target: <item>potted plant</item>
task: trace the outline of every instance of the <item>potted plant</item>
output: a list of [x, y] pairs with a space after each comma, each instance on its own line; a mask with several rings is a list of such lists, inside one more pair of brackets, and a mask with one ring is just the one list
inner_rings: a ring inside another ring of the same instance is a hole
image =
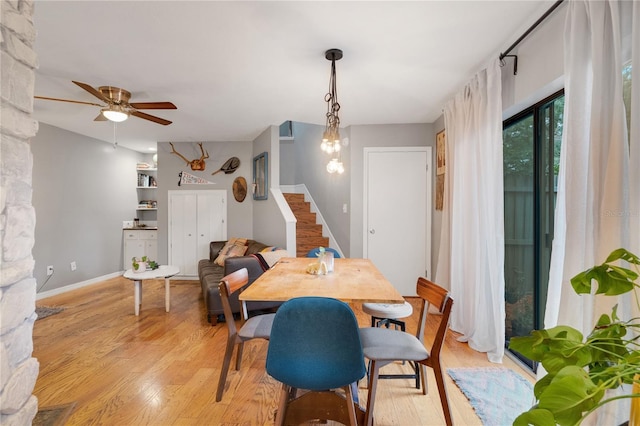
[[133, 256], [132, 261], [132, 268], [134, 272], [143, 272], [147, 270], [154, 270], [159, 268], [158, 262], [148, 259], [148, 256], [143, 256], [139, 259]]
[[143, 272], [147, 270], [147, 258], [148, 257], [144, 256], [140, 259], [139, 259], [135, 257], [132, 258], [132, 268], [134, 272]]
[[[640, 340], [640, 322], [640, 318], [622, 319], [618, 317], [616, 304], [610, 315], [602, 314], [592, 331], [586, 338], [577, 330], [569, 326], [561, 325], [552, 328], [532, 331], [529, 336], [511, 338], [509, 347], [542, 364], [547, 373], [535, 384], [534, 393], [537, 403], [528, 411], [516, 418], [513, 425], [578, 425], [588, 415], [608, 402], [623, 398], [633, 398], [632, 407], [640, 403], [640, 395], [637, 386], [640, 382]], [[571, 284], [577, 294], [591, 294], [593, 280], [598, 283], [595, 294], [613, 296], [634, 292], [635, 303], [639, 303], [637, 294], [640, 259], [634, 254], [624, 249], [617, 249], [611, 253], [604, 263], [582, 272], [571, 279]], [[633, 393], [605, 398], [605, 391], [617, 388], [623, 384], [635, 384]], [[613, 265], [622, 259], [633, 266], [635, 270]]]

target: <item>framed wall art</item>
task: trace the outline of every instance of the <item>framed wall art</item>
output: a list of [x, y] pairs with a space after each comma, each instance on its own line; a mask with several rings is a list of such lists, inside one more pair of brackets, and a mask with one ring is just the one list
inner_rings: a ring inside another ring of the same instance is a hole
[[437, 133], [436, 138], [436, 175], [441, 175], [445, 174], [446, 168], [446, 139], [445, 132], [443, 129], [441, 132]]
[[264, 152], [253, 158], [253, 200], [266, 200], [268, 197], [268, 152]]
[[436, 207], [435, 205], [436, 210], [443, 210], [444, 190], [444, 186], [446, 167], [446, 138], [445, 131], [443, 130], [437, 134], [436, 137]]

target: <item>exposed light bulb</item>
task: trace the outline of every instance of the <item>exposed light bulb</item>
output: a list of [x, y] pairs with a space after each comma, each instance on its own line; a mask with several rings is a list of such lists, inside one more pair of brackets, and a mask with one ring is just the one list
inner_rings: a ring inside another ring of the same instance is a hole
[[339, 160], [336, 158], [332, 158], [334, 159], [331, 159], [326, 168], [329, 173], [333, 173], [337, 172], [341, 175], [344, 171], [344, 167], [341, 161], [337, 161]]
[[335, 159], [331, 159], [333, 160], [330, 160], [326, 167], [328, 173], [333, 173], [337, 170], [336, 167], [335, 163]]

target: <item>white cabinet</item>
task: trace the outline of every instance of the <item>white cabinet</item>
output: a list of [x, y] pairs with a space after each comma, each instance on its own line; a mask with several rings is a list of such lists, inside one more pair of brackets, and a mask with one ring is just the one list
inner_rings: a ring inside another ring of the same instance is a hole
[[156, 220], [157, 204], [157, 168], [137, 168], [137, 187], [138, 204], [136, 209], [138, 217], [143, 220]]
[[124, 269], [131, 269], [131, 261], [134, 256], [140, 258], [146, 255], [148, 259], [157, 261], [157, 230], [139, 230], [124, 230]]
[[178, 266], [180, 270], [180, 275], [189, 276], [197, 276], [197, 267], [199, 260], [209, 257], [209, 242], [214, 241], [222, 241], [227, 239], [227, 190], [173, 190], [168, 192], [168, 218], [169, 230], [168, 234], [169, 252], [169, 264]]

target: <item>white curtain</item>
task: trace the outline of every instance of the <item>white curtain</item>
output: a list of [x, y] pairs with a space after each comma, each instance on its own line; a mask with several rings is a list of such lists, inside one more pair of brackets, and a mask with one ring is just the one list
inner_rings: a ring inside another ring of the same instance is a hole
[[[567, 324], [589, 334], [601, 313], [609, 313], [615, 303], [621, 304], [618, 312], [628, 319], [633, 305], [631, 297], [577, 296], [570, 285], [570, 280], [575, 274], [603, 261], [613, 249], [624, 247], [637, 252], [640, 236], [637, 225], [640, 214], [638, 187], [640, 162], [629, 167], [629, 145], [622, 91], [622, 51], [623, 38], [621, 22], [635, 15], [636, 23], [633, 27], [637, 33], [627, 40], [639, 41], [638, 27], [640, 6], [635, 2], [573, 0], [569, 2], [565, 27], [565, 99], [564, 124], [555, 218], [555, 233], [552, 250], [548, 296], [545, 317], [545, 329], [560, 324]], [[614, 409], [597, 411], [598, 418], [588, 419], [595, 424], [620, 424], [629, 415], [628, 408], [618, 408], [619, 416], [614, 413], [616, 407], [609, 407]], [[638, 134], [638, 100], [633, 114], [635, 137], [632, 154], [637, 160]], [[637, 97], [640, 80], [634, 80], [634, 87]], [[636, 53], [634, 68], [637, 76], [638, 58]], [[630, 172], [635, 174], [635, 181], [630, 185]]]
[[475, 350], [487, 353], [490, 361], [500, 363], [504, 354], [505, 331], [504, 270], [503, 184], [501, 75], [499, 60], [495, 60], [487, 69], [478, 73], [445, 107], [446, 153], [445, 193], [443, 209], [441, 244], [435, 281], [449, 286], [454, 303], [450, 327], [463, 335], [458, 339], [466, 342]]
[[632, 85], [631, 102], [631, 120], [629, 124], [630, 132], [630, 165], [630, 233], [632, 237], [628, 248], [634, 253], [640, 255], [640, 5], [636, 0], [631, 7], [632, 11], [628, 12], [629, 4], [623, 5], [623, 15], [626, 19], [625, 34], [623, 41], [623, 46], [625, 53], [624, 59], [632, 61], [632, 81], [636, 85]]

